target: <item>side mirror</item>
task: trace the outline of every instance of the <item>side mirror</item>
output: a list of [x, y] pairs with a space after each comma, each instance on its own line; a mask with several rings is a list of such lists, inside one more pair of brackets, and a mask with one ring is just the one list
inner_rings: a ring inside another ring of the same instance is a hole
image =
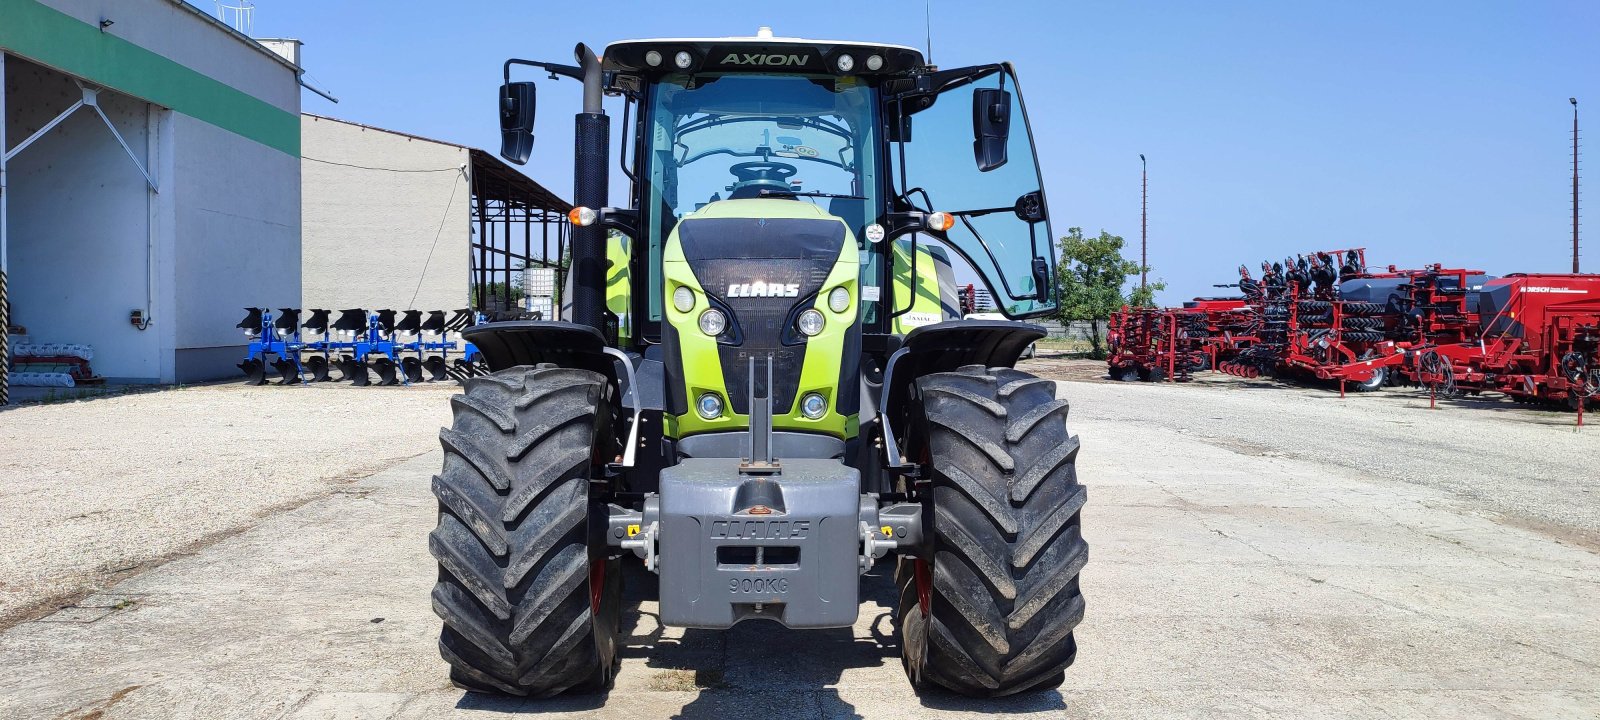
[[499, 93], [499, 112], [502, 135], [501, 156], [509, 161], [520, 165], [526, 163], [530, 156], [534, 140], [533, 130], [535, 122], [536, 91], [534, 82], [508, 82], [501, 86]]
[[1007, 148], [1010, 130], [1011, 110], [1011, 96], [1007, 90], [992, 88], [978, 88], [973, 93], [973, 121], [975, 161], [980, 172], [987, 172], [1005, 165], [1008, 159]]

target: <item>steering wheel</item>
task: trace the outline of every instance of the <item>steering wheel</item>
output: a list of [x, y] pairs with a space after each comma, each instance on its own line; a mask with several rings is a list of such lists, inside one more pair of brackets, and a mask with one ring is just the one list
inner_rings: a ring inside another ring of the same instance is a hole
[[760, 198], [763, 190], [774, 190], [784, 192], [793, 191], [788, 180], [798, 173], [797, 167], [788, 164], [768, 161], [754, 161], [734, 164], [729, 170], [737, 180], [730, 192], [730, 199]]

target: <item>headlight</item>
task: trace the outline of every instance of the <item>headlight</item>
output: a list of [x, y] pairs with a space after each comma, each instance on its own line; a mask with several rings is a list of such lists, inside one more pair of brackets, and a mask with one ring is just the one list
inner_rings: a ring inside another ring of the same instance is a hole
[[850, 296], [849, 292], [846, 288], [841, 286], [833, 289], [829, 294], [828, 303], [831, 310], [836, 313], [843, 313], [848, 309], [850, 301]]
[[692, 62], [693, 58], [688, 51], [679, 51], [674, 58], [674, 62], [679, 69], [687, 69]]
[[698, 322], [699, 327], [703, 333], [709, 336], [719, 336], [727, 329], [727, 320], [724, 314], [715, 308], [705, 310], [699, 317]]
[[655, 50], [649, 50], [645, 55], [645, 60], [648, 65], [652, 67], [656, 67], [660, 65], [663, 59], [661, 53]]
[[883, 66], [883, 57], [879, 55], [872, 55], [867, 58], [866, 64], [867, 68], [872, 71], [879, 71]]
[[695, 301], [694, 295], [692, 290], [686, 286], [679, 286], [674, 290], [673, 297], [673, 302], [676, 309], [680, 312], [688, 313], [694, 307]]
[[801, 412], [806, 418], [814, 420], [819, 419], [827, 412], [827, 401], [820, 393], [807, 393], [802, 399], [801, 404]]
[[824, 317], [820, 312], [813, 308], [809, 308], [800, 313], [796, 323], [797, 329], [803, 334], [807, 336], [815, 336], [822, 332], [824, 325]]
[[701, 417], [708, 420], [715, 419], [721, 416], [723, 411], [723, 403], [721, 398], [717, 394], [711, 393], [707, 393], [700, 396], [697, 405], [697, 411]]
[[851, 55], [846, 54], [838, 56], [837, 60], [837, 66], [839, 71], [849, 73], [854, 67], [854, 59]]

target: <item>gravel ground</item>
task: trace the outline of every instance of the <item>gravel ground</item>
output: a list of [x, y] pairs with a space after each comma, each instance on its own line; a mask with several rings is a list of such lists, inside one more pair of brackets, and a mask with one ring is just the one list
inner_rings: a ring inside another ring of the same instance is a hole
[[1560, 541], [1600, 550], [1600, 489], [1593, 487], [1600, 467], [1600, 417], [1594, 426], [1576, 427], [1576, 413], [1519, 404], [1497, 396], [1438, 401], [1434, 410], [1425, 391], [1407, 388], [1387, 388], [1379, 392], [1338, 396], [1337, 387], [1306, 387], [1265, 379], [1245, 380], [1218, 373], [1201, 373], [1189, 384], [1116, 383], [1105, 379], [1104, 363], [1041, 358], [1032, 369], [1048, 375], [1105, 383], [1111, 387], [1103, 401], [1081, 409], [1095, 419], [1136, 423], [1229, 447], [1240, 453], [1299, 459], [1442, 490], [1494, 519], [1543, 532]]
[[0, 629], [38, 615], [148, 566], [252, 526], [262, 518], [329, 493], [356, 479], [433, 449], [438, 428], [450, 420], [446, 397], [455, 391], [455, 383], [383, 388], [325, 384], [305, 387], [251, 386], [229, 383], [53, 404], [18, 406], [0, 413], [0, 548]]
[[[1430, 410], [1418, 395], [1354, 396], [1219, 377], [1187, 385], [1068, 382], [1060, 390], [1073, 404], [1071, 426], [1084, 440], [1078, 470], [1091, 491], [1083, 523], [1093, 556], [1082, 577], [1089, 610], [1078, 632], [1079, 656], [1061, 689], [990, 701], [910, 693], [892, 632], [887, 563], [864, 578], [861, 613], [853, 630], [799, 631], [753, 622], [722, 632], [660, 627], [651, 578], [636, 567], [629, 577], [624, 660], [615, 689], [607, 695], [530, 701], [466, 694], [449, 686], [436, 647], [438, 624], [426, 599], [436, 573], [424, 540], [436, 517], [427, 479], [439, 465], [431, 432], [446, 411], [442, 396], [411, 450], [430, 452], [329, 492], [326, 480], [303, 496], [324, 495], [0, 634], [0, 718], [479, 718], [522, 712], [568, 718], [1028, 718], [1600, 718], [1600, 557], [1592, 541], [1598, 528], [1585, 487], [1600, 464], [1600, 431], [1573, 433], [1570, 416], [1518, 408]], [[264, 396], [236, 385], [196, 396], [169, 417], [199, 417], [236, 402], [220, 395]], [[1042, 360], [1033, 364], [1070, 377], [1095, 378], [1094, 364]], [[398, 424], [400, 413], [364, 394], [347, 411], [363, 418], [362, 401]], [[41, 552], [35, 537], [6, 535], [9, 555]], [[67, 446], [38, 461], [52, 468], [79, 452]], [[369, 422], [367, 444], [388, 430]]]

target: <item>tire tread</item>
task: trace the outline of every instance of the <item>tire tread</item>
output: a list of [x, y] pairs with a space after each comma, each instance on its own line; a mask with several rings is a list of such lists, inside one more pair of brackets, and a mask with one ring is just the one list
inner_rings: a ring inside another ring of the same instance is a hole
[[1058, 685], [1077, 652], [1073, 630], [1082, 617], [1083, 601], [1078, 576], [1088, 557], [1079, 522], [1087, 490], [1077, 482], [1075, 464], [1080, 441], [1066, 430], [1067, 403], [1055, 398], [1055, 383], [1013, 369], [966, 366], [954, 372], [929, 375], [917, 381], [926, 437], [915, 438], [928, 462], [925, 474], [932, 480], [924, 500], [931, 501], [931, 604], [924, 614], [918, 595], [915, 559], [902, 556], [896, 575], [899, 591], [897, 622], [905, 667], [918, 691], [936, 686], [970, 696], [998, 696]]

